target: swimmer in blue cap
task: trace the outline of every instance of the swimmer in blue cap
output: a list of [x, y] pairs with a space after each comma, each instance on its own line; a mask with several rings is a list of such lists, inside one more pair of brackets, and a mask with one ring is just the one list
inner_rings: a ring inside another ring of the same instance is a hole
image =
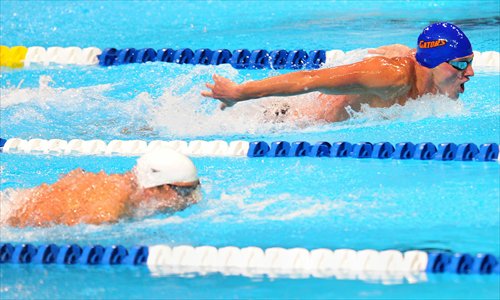
[[465, 84], [474, 74], [472, 66], [473, 53], [471, 44], [467, 37], [457, 26], [447, 22], [433, 24], [425, 28], [418, 38], [416, 51], [401, 45], [385, 46], [371, 52], [384, 55], [369, 58], [357, 63], [330, 68], [294, 72], [256, 81], [251, 81], [239, 84], [215, 74], [213, 76], [214, 83], [206, 83], [208, 91], [202, 91], [202, 96], [218, 99], [222, 102], [221, 109], [232, 106], [239, 102], [269, 96], [288, 96], [320, 91], [318, 106], [291, 112], [297, 117], [305, 117], [332, 122], [342, 121], [349, 118], [348, 110], [360, 111], [362, 103], [375, 107], [387, 107], [397, 104], [404, 105], [408, 99], [415, 99], [426, 94], [443, 94], [455, 100], [465, 91]]

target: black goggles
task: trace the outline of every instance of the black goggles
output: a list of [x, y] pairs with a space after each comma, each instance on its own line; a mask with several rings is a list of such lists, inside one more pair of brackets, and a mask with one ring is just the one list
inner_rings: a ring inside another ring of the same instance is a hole
[[472, 63], [473, 59], [472, 58], [464, 61], [448, 61], [448, 65], [449, 64], [456, 69], [460, 71], [466, 70], [468, 66]]

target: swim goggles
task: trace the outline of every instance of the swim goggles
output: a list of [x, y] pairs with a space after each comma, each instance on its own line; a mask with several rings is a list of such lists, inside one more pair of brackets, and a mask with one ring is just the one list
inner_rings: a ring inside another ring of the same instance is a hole
[[448, 65], [449, 64], [456, 69], [460, 71], [461, 71], [465, 70], [472, 62], [473, 60], [472, 58], [464, 61], [448, 61]]

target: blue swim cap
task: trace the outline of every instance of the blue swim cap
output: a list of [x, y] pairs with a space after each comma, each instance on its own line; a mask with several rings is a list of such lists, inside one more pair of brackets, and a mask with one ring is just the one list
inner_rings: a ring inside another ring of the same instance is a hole
[[416, 55], [416, 59], [421, 65], [429, 68], [433, 68], [444, 62], [446, 62], [461, 57], [467, 56], [473, 54], [471, 43], [464, 33], [456, 26], [450, 23], [445, 22], [443, 23], [435, 23], [425, 28], [418, 38], [418, 42]]

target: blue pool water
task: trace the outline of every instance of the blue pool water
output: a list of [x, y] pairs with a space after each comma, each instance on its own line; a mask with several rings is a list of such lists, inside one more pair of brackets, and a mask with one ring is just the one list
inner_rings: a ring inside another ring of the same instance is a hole
[[[125, 220], [111, 225], [15, 229], [1, 226], [1, 242], [147, 245], [162, 244], [170, 245], [260, 247], [399, 250], [436, 249], [457, 252], [500, 254], [500, 170], [499, 163], [338, 159], [324, 158], [194, 158], [203, 188], [203, 201], [174, 215], [156, 215], [143, 220]], [[425, 96], [404, 106], [385, 109], [367, 109], [345, 122], [333, 124], [310, 123], [297, 125], [289, 122], [274, 124], [261, 119], [266, 103], [281, 100], [276, 98], [242, 104], [224, 112], [218, 111], [216, 102], [198, 95], [214, 72], [238, 81], [261, 78], [289, 71], [261, 70], [236, 70], [229, 66], [205, 66], [147, 63], [111, 67], [41, 66], [13, 70], [3, 68], [0, 79], [1, 97], [1, 138], [83, 139], [202, 140], [328, 141], [451, 142], [500, 143], [500, 83], [498, 71], [478, 70], [458, 102], [439, 96]], [[8, 46], [145, 47], [255, 49], [339, 49], [345, 51], [394, 43], [413, 46], [417, 35], [425, 25], [437, 20], [454, 22], [467, 33], [476, 51], [500, 51], [500, 10], [498, 1], [442, 1], [392, 2], [388, 1], [248, 2], [121, 2], [117, 1], [63, 2], [25, 2], [3, 1], [1, 12], [1, 42]], [[378, 299], [411, 298], [426, 299], [445, 298], [494, 299], [500, 296], [499, 276], [430, 275], [414, 284], [385, 285], [366, 281], [311, 278], [302, 279], [211, 275], [163, 276], [151, 272], [145, 267], [77, 267], [1, 265], [1, 298], [357, 298]], [[134, 165], [136, 157], [92, 157], [1, 154], [1, 192], [56, 181], [59, 175], [78, 167], [91, 171], [124, 172]], [[314, 101], [311, 94], [287, 99], [293, 103]]]

